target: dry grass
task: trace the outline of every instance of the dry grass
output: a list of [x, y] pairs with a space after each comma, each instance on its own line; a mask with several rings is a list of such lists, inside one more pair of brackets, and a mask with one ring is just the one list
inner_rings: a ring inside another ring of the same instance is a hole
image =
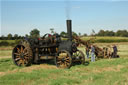
[[27, 72], [28, 73], [33, 71], [34, 70], [48, 69], [50, 70], [51, 69], [58, 69], [56, 66], [52, 65], [45, 64], [41, 64], [39, 65], [33, 65], [29, 67], [23, 67], [25, 68], [10, 70], [12, 71], [9, 70], [5, 72], [0, 72], [0, 76], [2, 76], [15, 73], [18, 72]]

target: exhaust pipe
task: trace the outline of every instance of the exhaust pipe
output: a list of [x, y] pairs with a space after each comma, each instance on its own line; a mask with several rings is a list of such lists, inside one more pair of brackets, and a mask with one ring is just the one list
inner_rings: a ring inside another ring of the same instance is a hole
[[72, 40], [72, 20], [66, 20], [67, 24], [67, 32], [68, 38], [71, 42]]

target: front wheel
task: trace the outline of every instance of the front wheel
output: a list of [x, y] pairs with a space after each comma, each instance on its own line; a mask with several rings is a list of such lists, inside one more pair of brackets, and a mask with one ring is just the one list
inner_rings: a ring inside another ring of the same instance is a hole
[[57, 54], [59, 55], [55, 57], [55, 63], [58, 68], [70, 68], [72, 64], [72, 59], [71, 55], [68, 51], [64, 50], [62, 50]]

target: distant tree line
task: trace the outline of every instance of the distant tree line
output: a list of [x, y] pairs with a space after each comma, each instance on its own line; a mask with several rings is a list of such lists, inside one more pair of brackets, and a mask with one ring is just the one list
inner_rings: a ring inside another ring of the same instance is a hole
[[24, 36], [23, 36], [16, 34], [12, 35], [10, 32], [7, 36], [2, 35], [0, 38], [0, 40], [15, 40], [22, 39], [26, 37], [32, 37], [33, 38], [41, 36], [40, 35], [40, 31], [38, 29], [35, 29], [31, 30], [31, 31], [28, 36], [28, 34], [27, 34]]
[[14, 34], [14, 36], [10, 33], [6, 36], [2, 35], [0, 38], [0, 40], [14, 40], [19, 39], [23, 39], [24, 36], [21, 36], [17, 34]]
[[[31, 33], [24, 35], [26, 36], [21, 36], [17, 34], [12, 35], [10, 32], [7, 36], [2, 35], [1, 37], [0, 35], [0, 40], [12, 40], [23, 39], [25, 37], [30, 37], [35, 38], [36, 37], [40, 37], [40, 32], [38, 29], [34, 29], [29, 32]], [[98, 36], [115, 36], [124, 37], [128, 37], [128, 30], [119, 30], [115, 32], [113, 31], [106, 30], [105, 32], [105, 30], [101, 30], [97, 33], [93, 35]], [[73, 35], [78, 36], [88, 36], [85, 32], [84, 34], [78, 33], [78, 34], [74, 32], [72, 32]], [[67, 36], [67, 32], [62, 31], [60, 34], [62, 36]], [[52, 28], [50, 29], [51, 33], [55, 33], [54, 30], [54, 28]]]
[[94, 35], [99, 36], [115, 36], [124, 37], [128, 37], [128, 30], [119, 30], [115, 32], [107, 30], [106, 31], [102, 30], [99, 31], [99, 32]]
[[[98, 31], [100, 32], [94, 34], [94, 33], [90, 35], [97, 36], [111, 36], [124, 37], [128, 37], [128, 31], [126, 30], [119, 30], [115, 32], [113, 31], [105, 30], [107, 31], [103, 30]], [[71, 34], [78, 36], [88, 36], [85, 32], [84, 34], [78, 33], [78, 34], [74, 32]], [[67, 33], [63, 31], [59, 34], [65, 36], [67, 35]]]

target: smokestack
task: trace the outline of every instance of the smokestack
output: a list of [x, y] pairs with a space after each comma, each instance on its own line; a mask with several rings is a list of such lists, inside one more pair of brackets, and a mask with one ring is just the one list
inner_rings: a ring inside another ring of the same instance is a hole
[[71, 42], [72, 40], [72, 20], [66, 20], [67, 24], [67, 30], [68, 38]]

